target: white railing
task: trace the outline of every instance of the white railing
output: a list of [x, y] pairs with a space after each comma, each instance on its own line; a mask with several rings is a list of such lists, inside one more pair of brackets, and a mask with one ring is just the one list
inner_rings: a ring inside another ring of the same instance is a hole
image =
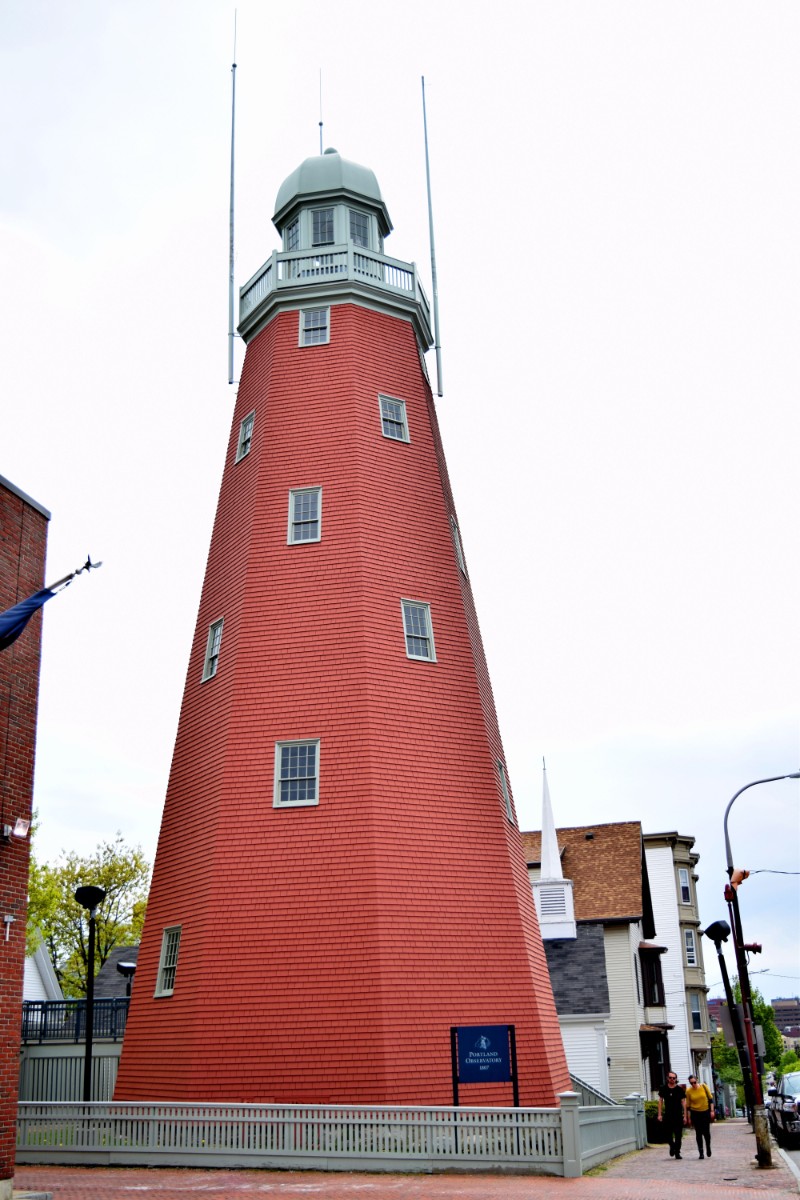
[[417, 279], [416, 266], [349, 244], [316, 251], [275, 252], [259, 271], [240, 290], [240, 322], [253, 312], [265, 297], [273, 290], [310, 283], [321, 283], [347, 280], [364, 283], [417, 300], [422, 306], [428, 319], [428, 301]]
[[640, 1146], [635, 1112], [625, 1104], [609, 1110], [580, 1108], [575, 1092], [562, 1095], [560, 1109], [488, 1109], [429, 1107], [371, 1107], [299, 1105], [222, 1105], [103, 1103], [19, 1104], [16, 1160], [20, 1163], [71, 1163], [281, 1167], [322, 1169], [418, 1170], [515, 1168], [534, 1173], [575, 1176], [585, 1167]]

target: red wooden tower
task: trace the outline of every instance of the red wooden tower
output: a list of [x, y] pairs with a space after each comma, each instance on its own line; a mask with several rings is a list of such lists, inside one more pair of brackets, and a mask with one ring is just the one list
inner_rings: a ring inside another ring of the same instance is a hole
[[[448, 1104], [452, 1100], [451, 1026], [515, 1025], [521, 1105], [550, 1104], [570, 1083], [509, 787], [499, 731], [423, 354], [431, 343], [428, 306], [413, 266], [384, 256], [382, 243], [392, 226], [373, 172], [329, 152], [305, 161], [280, 187], [274, 220], [283, 245], [241, 291], [240, 331], [247, 344], [184, 696], [115, 1099]], [[511, 1103], [507, 1084], [472, 1087], [463, 1103]]]

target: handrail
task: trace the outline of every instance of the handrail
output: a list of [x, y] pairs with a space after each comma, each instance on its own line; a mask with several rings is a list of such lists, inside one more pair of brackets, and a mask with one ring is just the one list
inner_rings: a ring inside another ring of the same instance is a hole
[[[47, 1041], [80, 1042], [86, 1038], [86, 1000], [82, 998], [57, 1001], [23, 1001], [22, 1024], [22, 1041], [26, 1043], [39, 1043]], [[95, 999], [93, 1006], [94, 1038], [118, 1040], [123, 1037], [127, 1020], [129, 1001], [127, 997]]]

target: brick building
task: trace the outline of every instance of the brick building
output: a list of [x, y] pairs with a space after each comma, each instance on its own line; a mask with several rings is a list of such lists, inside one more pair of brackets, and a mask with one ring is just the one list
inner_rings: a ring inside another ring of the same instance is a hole
[[[280, 187], [274, 220], [283, 244], [242, 290], [239, 330], [247, 343], [190, 661], [115, 1099], [451, 1104], [451, 1027], [515, 1026], [521, 1104], [550, 1106], [569, 1078], [504, 760], [504, 755], [423, 353], [432, 344], [428, 306], [414, 266], [386, 257], [382, 247], [392, 225], [373, 172], [329, 152], [305, 161]], [[513, 1095], [507, 1082], [465, 1089], [461, 1103], [509, 1104]]]
[[[31, 820], [41, 635], [41, 613], [34, 616], [18, 639], [0, 653], [0, 746], [2, 750], [2, 792], [0, 820], [0, 913], [3, 923], [0, 933], [0, 1200], [10, 1200], [14, 1165], [27, 902], [29, 839], [12, 834], [17, 821]], [[0, 477], [0, 613], [42, 588], [49, 512], [4, 478]]]

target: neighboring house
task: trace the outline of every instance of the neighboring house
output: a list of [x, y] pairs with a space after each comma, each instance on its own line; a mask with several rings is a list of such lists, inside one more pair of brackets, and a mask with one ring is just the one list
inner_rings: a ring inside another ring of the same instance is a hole
[[[607, 1088], [600, 1087], [618, 1101], [635, 1092], [649, 1097], [664, 1082], [669, 1063], [668, 1024], [661, 967], [665, 947], [654, 944], [655, 926], [640, 822], [625, 822], [554, 830], [561, 873], [571, 892], [575, 935], [564, 937], [564, 925], [554, 938], [547, 910], [554, 898], [547, 895], [558, 878], [548, 831], [521, 834], [541, 927], [568, 1063], [573, 1073], [593, 1084], [602, 1072], [599, 1049], [601, 1034], [607, 1037]], [[591, 1035], [595, 1038], [594, 1078], [586, 1078], [591, 1069], [585, 1057]], [[582, 1011], [594, 1005], [593, 1012]]]
[[[130, 995], [128, 984], [129, 979], [132, 987], [139, 950], [138, 945], [125, 947], [118, 947], [112, 950], [105, 962], [96, 975], [94, 986], [94, 995], [96, 1000], [104, 999], [123, 998]], [[135, 971], [127, 970], [123, 972], [119, 971], [120, 963], [123, 967], [129, 964]]]
[[63, 1001], [63, 994], [49, 955], [43, 942], [40, 941], [34, 952], [26, 956], [24, 966], [23, 991], [23, 1001]]
[[694, 838], [674, 832], [644, 834], [644, 841], [658, 941], [668, 952], [664, 958], [663, 973], [668, 1023], [672, 1026], [668, 1033], [670, 1066], [684, 1084], [691, 1073], [697, 1073], [700, 1080], [711, 1086], [713, 1081], [710, 1047], [711, 1038], [696, 887], [697, 876], [695, 870], [699, 855], [693, 851]]

